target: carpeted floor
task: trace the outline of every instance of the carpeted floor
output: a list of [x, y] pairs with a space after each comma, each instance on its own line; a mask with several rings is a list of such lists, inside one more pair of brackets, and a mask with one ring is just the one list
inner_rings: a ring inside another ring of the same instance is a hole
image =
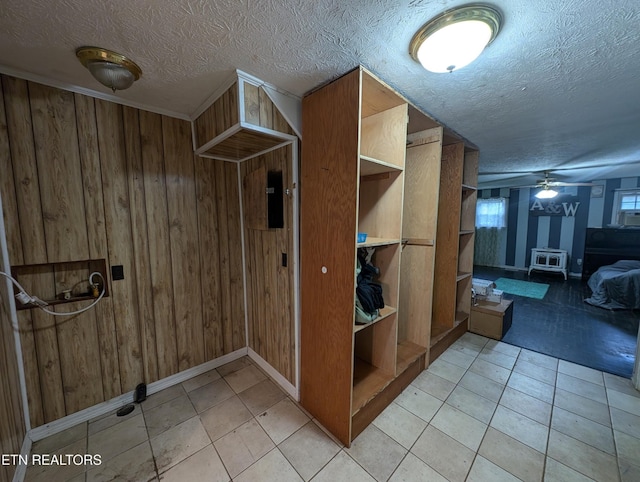
[[473, 277], [495, 281], [502, 278], [548, 284], [549, 288], [542, 300], [505, 293], [504, 298], [514, 300], [513, 325], [501, 341], [599, 370], [629, 378], [633, 371], [640, 314], [638, 310], [611, 311], [589, 305], [582, 300], [590, 296], [590, 291], [585, 282], [578, 279], [564, 280], [562, 276], [554, 273], [532, 272], [530, 278], [524, 271], [513, 271], [475, 266]]

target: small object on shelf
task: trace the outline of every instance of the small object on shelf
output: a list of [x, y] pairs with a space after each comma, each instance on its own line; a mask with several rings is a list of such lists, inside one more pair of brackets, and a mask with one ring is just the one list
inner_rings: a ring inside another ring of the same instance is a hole
[[363, 232], [358, 232], [357, 235], [357, 241], [358, 243], [362, 243], [366, 242], [367, 237], [367, 233]]
[[70, 300], [72, 292], [71, 288], [66, 290], [63, 290], [61, 294], [62, 299], [66, 300]]
[[91, 287], [91, 296], [94, 296], [92, 297], [97, 298], [99, 295], [99, 289], [97, 284], [92, 284]]

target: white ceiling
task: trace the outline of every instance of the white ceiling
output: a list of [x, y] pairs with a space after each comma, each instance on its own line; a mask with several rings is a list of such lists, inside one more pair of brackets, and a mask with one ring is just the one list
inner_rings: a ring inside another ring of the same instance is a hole
[[123, 102], [189, 118], [236, 68], [299, 96], [361, 63], [429, 114], [480, 147], [480, 172], [498, 174], [481, 176], [482, 187], [529, 185], [541, 175], [535, 171], [558, 170], [552, 175], [560, 180], [580, 181], [640, 175], [640, 0], [497, 0], [488, 2], [503, 13], [504, 24], [498, 37], [474, 64], [450, 74], [429, 74], [410, 58], [407, 47], [414, 33], [432, 17], [465, 1], [456, 0], [67, 0], [0, 0], [0, 71], [82, 91], [92, 91], [107, 99], [111, 92], [97, 83], [75, 58], [75, 48], [92, 44], [126, 54], [141, 66], [144, 75], [131, 88], [114, 96]]

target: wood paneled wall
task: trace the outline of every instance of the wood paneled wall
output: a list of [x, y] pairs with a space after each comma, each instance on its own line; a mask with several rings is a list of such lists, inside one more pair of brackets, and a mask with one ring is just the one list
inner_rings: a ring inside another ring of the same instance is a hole
[[[23, 404], [21, 395], [18, 371], [18, 361], [15, 346], [14, 336], [7, 297], [8, 293], [5, 287], [6, 279], [2, 276], [0, 291], [0, 375], [0, 450], [2, 454], [19, 454], [26, 434], [26, 427], [23, 412]], [[16, 465], [0, 465], [0, 482], [8, 482], [12, 480], [16, 469]], [[0, 262], [0, 269], [5, 270]]]
[[236, 82], [217, 99], [195, 120], [194, 124], [196, 135], [196, 144], [198, 147], [203, 145], [210, 141], [228, 129], [239, 123], [238, 88], [238, 83]]
[[263, 87], [258, 87], [246, 82], [244, 84], [244, 109], [246, 122], [258, 126], [263, 127], [295, 136], [295, 132], [287, 122], [277, 107], [271, 100]]
[[[61, 262], [105, 258], [108, 266], [123, 265], [124, 279], [110, 282], [110, 298], [104, 298], [93, 310], [68, 318], [53, 317], [34, 309], [19, 312], [22, 345], [30, 415], [35, 427], [134, 389], [139, 382], [150, 383], [245, 346], [239, 197], [236, 165], [193, 156], [190, 123], [2, 75], [3, 110], [0, 114], [1, 185], [10, 259], [13, 265]], [[20, 280], [34, 294], [51, 289], [56, 275], [47, 269], [34, 271]], [[57, 310], [75, 310], [87, 304], [82, 302], [56, 306]]]
[[[20, 362], [16, 351], [14, 329], [9, 311], [9, 303], [8, 296], [14, 294], [5, 288], [6, 279], [2, 277], [0, 289], [0, 435], [0, 451], [4, 454], [19, 454], [26, 434], [26, 424], [23, 413], [23, 402], [19, 378], [18, 366]], [[16, 196], [8, 171], [4, 170], [0, 174], [0, 196], [2, 200], [3, 209], [16, 210]], [[10, 153], [7, 138], [7, 126], [5, 120], [5, 113], [3, 93], [0, 88], [0, 166], [4, 167], [10, 157]], [[0, 482], [7, 482], [12, 481], [17, 468], [13, 465], [0, 465]], [[10, 266], [6, 266], [3, 258], [0, 254], [0, 270], [6, 272], [10, 271]]]
[[[291, 198], [284, 193], [284, 228], [264, 230], [249, 229], [245, 220], [245, 254], [247, 270], [247, 299], [249, 346], [295, 386], [295, 344], [294, 321], [293, 232], [293, 203]], [[241, 164], [241, 175], [243, 180], [250, 173], [262, 167], [269, 171], [282, 171], [284, 188], [291, 188], [293, 184], [291, 168], [292, 164], [292, 144], [246, 161]], [[287, 267], [282, 266], [282, 253], [287, 254]]]

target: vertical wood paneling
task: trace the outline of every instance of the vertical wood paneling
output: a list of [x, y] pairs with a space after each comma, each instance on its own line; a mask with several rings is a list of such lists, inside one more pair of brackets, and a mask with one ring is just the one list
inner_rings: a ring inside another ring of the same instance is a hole
[[197, 157], [195, 160], [196, 178], [198, 229], [201, 269], [201, 293], [203, 304], [203, 316], [204, 350], [206, 359], [211, 359], [221, 356], [224, 352], [224, 346], [222, 320], [222, 307], [221, 280], [219, 274], [219, 233], [216, 194], [215, 163], [208, 159]]
[[[70, 263], [59, 270], [46, 262], [105, 258], [108, 266], [123, 265], [125, 280], [108, 280], [110, 296], [82, 315], [58, 319], [34, 309], [18, 311], [31, 423], [35, 427], [129, 391], [139, 382], [157, 380], [246, 346], [245, 333], [242, 253], [237, 165], [193, 157], [188, 123], [2, 76], [3, 111], [0, 107], [0, 160], [4, 175], [0, 181], [4, 205], [11, 261], [15, 265], [46, 263], [42, 266], [20, 270], [21, 281], [31, 293], [43, 298], [53, 297], [77, 277], [86, 278], [88, 270]], [[237, 118], [238, 98], [229, 92], [223, 97], [221, 115], [227, 120]], [[57, 311], [74, 310], [88, 303], [82, 302], [56, 306]], [[57, 166], [47, 164], [47, 159], [56, 159]]]
[[[16, 351], [14, 335], [8, 299], [14, 293], [4, 288], [7, 282], [3, 279], [0, 292], [0, 417], [3, 421], [0, 425], [0, 450], [6, 454], [20, 452], [23, 440], [26, 434], [26, 425], [23, 414], [22, 406], [23, 402], [20, 387], [18, 371], [18, 360]], [[21, 240], [17, 220], [18, 218], [15, 191], [12, 181], [13, 175], [2, 85], [0, 77], [0, 170], [4, 173], [0, 178], [0, 197], [4, 212], [4, 220], [5, 230], [9, 252], [16, 251], [16, 257], [22, 258]], [[16, 468], [12, 466], [2, 466], [0, 470], [0, 481], [12, 481]], [[0, 268], [4, 271], [9, 270], [9, 266], [5, 266], [4, 260], [0, 260]], [[13, 229], [5, 229], [10, 225]]]
[[[55, 319], [51, 316], [39, 310], [30, 310], [26, 312], [22, 311], [18, 313], [19, 318], [31, 317], [37, 355], [37, 362], [42, 402], [42, 406], [45, 424], [57, 419], [66, 414], [56, 328]], [[31, 293], [36, 293], [43, 299], [52, 298], [55, 284], [53, 273], [38, 266], [21, 276], [20, 281], [24, 288]]]
[[47, 250], [48, 262], [67, 261], [88, 258], [87, 232], [83, 198], [83, 189], [79, 158], [73, 94], [35, 83], [30, 85], [30, 100], [32, 112], [35, 146]]
[[[255, 244], [254, 236], [258, 231], [246, 229], [245, 225], [245, 259], [246, 285], [246, 298], [247, 302], [246, 306], [247, 316], [247, 337], [249, 345], [254, 351], [258, 352], [256, 348], [258, 343], [255, 341], [259, 339], [253, 321], [256, 317], [256, 303], [253, 303], [254, 295], [253, 284], [251, 280], [256, 276], [255, 271], [255, 250], [249, 248]], [[240, 171], [240, 176], [242, 176], [243, 170], [241, 166]]]
[[[3, 84], [10, 145], [18, 210], [20, 222], [19, 226], [23, 240], [30, 240], [23, 247], [23, 263], [34, 264], [47, 262], [47, 256], [43, 224], [40, 193], [36, 163], [31, 115], [29, 105], [29, 96], [27, 82], [9, 77], [3, 77]], [[9, 231], [13, 226], [6, 226]]]
[[232, 163], [224, 163], [225, 169], [227, 201], [227, 230], [229, 242], [229, 273], [230, 297], [229, 302], [231, 310], [232, 342], [233, 351], [246, 346], [244, 304], [242, 241], [240, 226], [240, 210], [238, 180], [238, 167]]
[[[83, 180], [85, 211], [87, 219], [87, 236], [90, 259], [106, 259], [109, 266], [103, 195], [101, 176], [101, 171], [94, 99], [76, 93], [74, 97], [75, 101], [79, 152]], [[98, 351], [100, 355], [101, 376], [104, 399], [111, 399], [121, 393], [121, 384], [118, 364], [116, 332], [112, 301], [112, 297], [104, 298], [95, 306], [95, 312], [98, 337]], [[105, 282], [110, 283], [108, 278]]]
[[227, 114], [226, 124], [232, 126], [240, 122], [239, 115], [239, 106], [240, 102], [238, 96], [239, 90], [237, 81], [231, 87], [225, 94], [223, 99], [224, 103], [224, 109]]
[[139, 317], [144, 378], [146, 383], [159, 380], [158, 367], [157, 345], [152, 293], [153, 291], [151, 274], [144, 183], [144, 172], [142, 164], [140, 128], [139, 123], [139, 114], [137, 109], [123, 107], [123, 114], [127, 167], [129, 174], [129, 190], [131, 198], [132, 231], [133, 239], [133, 248], [135, 255], [135, 265], [137, 284], [137, 292], [139, 307]]
[[[228, 211], [228, 202], [230, 199], [227, 195], [226, 170], [226, 163], [216, 162], [215, 167], [216, 195], [217, 210], [219, 223], [219, 267], [221, 278], [226, 280], [230, 280], [229, 251], [229, 227], [227, 215]], [[222, 299], [222, 324], [223, 344], [225, 352], [233, 349], [233, 323], [231, 301], [231, 288], [230, 283], [225, 283], [221, 285]]]
[[[13, 181], [13, 185], [3, 191], [3, 204], [7, 204], [6, 197], [14, 193], [17, 210], [17, 219], [12, 219], [7, 215], [12, 212], [4, 209], [6, 232], [15, 234], [8, 236], [13, 242], [8, 245], [10, 260], [13, 264], [46, 262], [46, 254], [39, 188], [36, 167], [27, 82], [13, 78], [2, 76], [2, 83], [7, 124], [8, 143], [10, 147], [12, 179], [7, 176], [2, 176], [4, 181]], [[30, 418], [32, 426], [42, 425], [45, 419], [43, 409], [33, 324], [30, 312], [18, 316]], [[22, 239], [30, 240], [23, 246]]]
[[[2, 420], [0, 427], [0, 448], [3, 454], [15, 454], [20, 453], [23, 440], [26, 435], [26, 427], [22, 410], [22, 399], [19, 387], [19, 380], [17, 364], [18, 362], [15, 347], [10, 315], [7, 300], [7, 292], [4, 287], [6, 282], [2, 283], [2, 296], [0, 296], [0, 414]], [[0, 469], [0, 481], [8, 481], [13, 480], [13, 475], [16, 467], [3, 465]], [[0, 269], [6, 269], [0, 262]]]
[[164, 166], [162, 150], [162, 121], [159, 115], [140, 111], [140, 130], [142, 142], [142, 162], [145, 173], [144, 182], [148, 234], [153, 302], [158, 359], [158, 376], [162, 378], [178, 371], [178, 362], [175, 319], [172, 298], [173, 285], [171, 270], [171, 260]]
[[[101, 376], [100, 356], [93, 347], [98, 346], [98, 336], [95, 310], [90, 310], [81, 314], [68, 317], [54, 317], [47, 315], [47, 319], [54, 322], [60, 360], [60, 368], [63, 386], [63, 393], [65, 404], [65, 413], [72, 413], [96, 404], [104, 400], [102, 384], [96, 382]], [[70, 263], [62, 268], [54, 270], [55, 293], [59, 294], [64, 289], [72, 289], [74, 295], [87, 293], [89, 272], [87, 263]], [[88, 302], [56, 305], [55, 312], [71, 312], [83, 308]]]
[[199, 147], [205, 144], [224, 132], [239, 122], [238, 103], [238, 85], [235, 83], [224, 93], [195, 120], [196, 140], [196, 145]]
[[105, 216], [109, 245], [109, 260], [112, 265], [123, 265], [125, 278], [112, 283], [111, 294], [113, 302], [118, 348], [118, 356], [122, 390], [126, 391], [133, 390], [143, 377], [141, 358], [138, 307], [136, 301], [136, 278], [134, 266], [128, 184], [122, 124], [122, 107], [96, 99], [96, 113], [98, 129], [98, 140], [100, 156], [102, 162], [102, 176], [105, 210]]
[[245, 82], [244, 85], [244, 102], [245, 122], [285, 133], [295, 135], [294, 132], [264, 89]]
[[257, 86], [244, 82], [244, 100], [245, 122], [260, 126], [260, 100], [259, 89]]
[[[250, 229], [245, 217], [245, 228], [247, 275], [247, 290], [250, 345], [255, 351], [289, 380], [293, 383], [295, 372], [293, 306], [293, 273], [292, 268], [293, 244], [293, 211], [290, 198], [284, 194], [285, 224], [283, 229], [256, 230]], [[292, 186], [291, 162], [292, 156], [291, 146], [287, 146], [241, 163], [241, 174], [243, 178], [250, 173], [262, 168], [268, 171], [282, 171], [284, 187]], [[288, 267], [282, 267], [282, 253], [288, 255]]]
[[179, 371], [204, 363], [204, 351], [201, 292], [198, 288], [201, 284], [200, 265], [197, 234], [198, 226], [194, 174], [193, 153], [186, 141], [190, 135], [189, 124], [185, 121], [164, 117], [162, 123], [169, 223], [169, 232], [173, 281], [174, 308], [177, 338], [178, 362]]
[[[280, 368], [288, 380], [295, 382], [295, 322], [293, 310], [293, 299], [295, 295], [293, 291], [293, 213], [292, 198], [285, 195], [283, 204], [285, 212], [283, 229], [278, 230], [276, 245], [276, 256], [282, 259], [282, 253], [286, 253], [288, 258], [287, 267], [283, 267], [281, 262], [276, 264], [277, 296], [276, 319], [281, 320], [280, 333], [281, 340], [277, 346], [280, 353]], [[293, 145], [283, 148], [282, 156], [278, 163], [278, 168], [283, 170], [283, 182], [285, 186], [293, 186], [293, 178], [291, 170], [292, 150]]]
[[263, 88], [259, 88], [260, 110], [260, 125], [266, 128], [273, 129], [273, 105], [270, 99], [267, 95]]
[[[78, 146], [78, 138], [73, 94], [33, 83], [30, 87], [30, 97], [38, 171], [48, 258], [50, 262], [87, 259], [89, 255], [82, 174]], [[43, 342], [43, 347], [38, 346], [38, 358], [40, 362], [42, 353], [47, 353], [46, 364], [41, 362], [41, 385], [46, 386], [57, 402], [53, 407], [55, 411], [47, 413], [49, 403], [45, 405], [45, 420], [51, 421], [105, 400], [101, 384], [94, 382], [100, 379], [101, 372], [99, 355], [94, 348], [98, 343], [95, 312], [90, 312], [71, 318], [56, 318], [40, 313], [34, 313], [36, 331], [42, 325], [44, 334], [36, 334], [37, 343]], [[84, 276], [84, 285], [79, 290], [86, 293], [88, 285], [86, 267], [77, 270], [70, 266], [69, 270], [55, 273], [55, 287], [53, 297], [57, 297], [62, 290], [73, 288]], [[83, 304], [71, 304], [59, 308], [63, 311], [74, 311], [81, 308]], [[58, 369], [62, 386], [58, 385]], [[59, 360], [59, 367], [55, 368], [55, 360]], [[43, 398], [47, 399], [47, 392], [43, 392]]]
[[3, 174], [0, 178], [0, 193], [2, 200], [6, 239], [9, 253], [13, 253], [13, 258], [9, 261], [15, 264], [23, 264], [22, 247], [22, 242], [19, 228], [17, 198], [13, 180], [14, 179], [7, 121], [5, 110], [5, 104], [2, 86], [3, 77], [0, 77], [0, 169]]

